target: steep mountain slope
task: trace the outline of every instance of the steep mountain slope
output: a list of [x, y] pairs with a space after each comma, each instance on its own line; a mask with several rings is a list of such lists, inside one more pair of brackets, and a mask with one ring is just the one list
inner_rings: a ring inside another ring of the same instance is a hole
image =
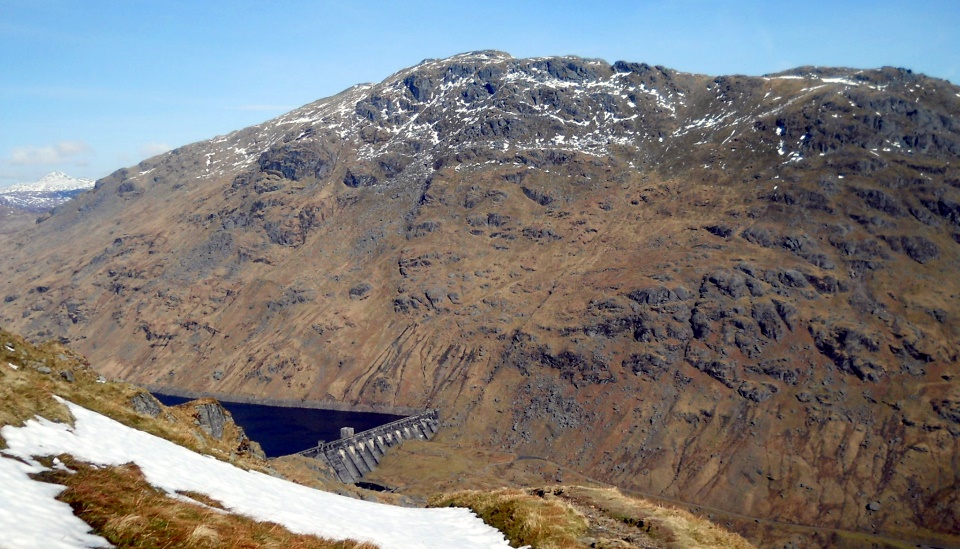
[[[292, 456], [266, 461], [256, 442], [250, 440], [224, 407], [212, 399], [201, 399], [168, 408], [137, 386], [108, 381], [91, 369], [83, 357], [54, 341], [38, 347], [0, 329], [0, 530], [5, 548], [65, 547], [274, 547], [334, 549], [388, 547], [507, 547], [505, 535], [517, 545], [564, 547], [628, 546], [655, 549], [693, 546], [724, 549], [753, 547], [740, 537], [683, 511], [623, 495], [608, 487], [550, 486], [527, 490], [483, 490], [446, 494], [434, 489], [424, 494], [434, 499], [430, 507], [452, 507], [454, 497], [462, 502], [458, 507], [478, 507], [486, 526], [464, 510], [414, 509], [413, 500], [396, 493], [374, 493], [337, 483], [333, 470], [324, 471], [316, 461]], [[361, 538], [368, 542], [324, 540], [304, 532], [339, 538]], [[404, 505], [384, 505], [382, 499], [396, 500]]]
[[35, 221], [36, 215], [19, 209], [13, 208], [0, 204], [0, 235], [15, 232], [26, 227]]
[[255, 127], [178, 149], [116, 173], [14, 239], [2, 264], [0, 321], [29, 335], [68, 339], [109, 374], [144, 383], [237, 394], [439, 408], [452, 439], [551, 458], [619, 485], [763, 518], [923, 539], [960, 531], [960, 379], [957, 372], [960, 227], [960, 89], [902, 69], [856, 70], [806, 67], [763, 78], [691, 75], [642, 64], [563, 58], [517, 59], [493, 51], [422, 62], [377, 84], [358, 86]]
[[44, 212], [61, 204], [94, 186], [94, 181], [87, 179], [80, 179], [71, 177], [61, 172], [51, 172], [36, 182], [29, 184], [16, 185], [8, 188], [0, 189], [0, 205], [28, 212]]

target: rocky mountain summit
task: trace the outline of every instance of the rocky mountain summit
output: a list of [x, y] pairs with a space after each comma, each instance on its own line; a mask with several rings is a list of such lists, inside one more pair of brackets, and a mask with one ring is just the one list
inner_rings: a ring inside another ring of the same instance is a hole
[[0, 205], [19, 210], [36, 213], [45, 212], [61, 204], [94, 186], [94, 181], [87, 179], [80, 179], [71, 177], [62, 172], [56, 171], [46, 175], [36, 182], [28, 184], [22, 184], [0, 189]]
[[[959, 542], [960, 447], [960, 279], [960, 88], [896, 67], [866, 70], [805, 67], [763, 77], [693, 75], [644, 64], [564, 57], [517, 59], [496, 51], [421, 62], [376, 84], [359, 85], [254, 127], [171, 151], [100, 180], [95, 189], [57, 208], [33, 228], [5, 238], [0, 322], [34, 338], [70, 341], [105, 373], [142, 383], [211, 392], [440, 409], [446, 437], [546, 457], [621, 486], [760, 519], [748, 535], [765, 542], [827, 543], [838, 532], [871, 533], [899, 539]], [[791, 523], [821, 529], [790, 531]]]

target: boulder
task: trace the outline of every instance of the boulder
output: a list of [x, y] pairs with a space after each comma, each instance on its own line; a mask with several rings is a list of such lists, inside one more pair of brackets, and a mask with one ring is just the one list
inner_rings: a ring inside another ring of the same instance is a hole
[[194, 416], [196, 424], [205, 432], [219, 441], [223, 436], [224, 428], [227, 418], [225, 411], [221, 405], [217, 402], [195, 404], [194, 408], [195, 412]]
[[149, 393], [145, 392], [139, 392], [131, 398], [130, 404], [134, 411], [140, 414], [152, 417], [157, 417], [161, 411], [161, 407], [159, 401]]

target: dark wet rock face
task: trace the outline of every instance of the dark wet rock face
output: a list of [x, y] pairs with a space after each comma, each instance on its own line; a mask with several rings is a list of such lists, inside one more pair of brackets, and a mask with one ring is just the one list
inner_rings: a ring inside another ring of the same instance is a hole
[[863, 333], [855, 329], [846, 327], [822, 328], [810, 326], [817, 349], [833, 362], [841, 371], [855, 375], [862, 380], [877, 381], [884, 375], [884, 368], [872, 361], [872, 356], [880, 350], [878, 338]]
[[648, 376], [655, 381], [658, 381], [662, 375], [670, 369], [670, 363], [665, 360], [662, 357], [650, 354], [645, 354], [641, 355], [632, 355], [628, 359], [623, 361], [624, 368], [628, 368], [634, 373], [639, 375], [642, 374]]
[[905, 254], [915, 261], [922, 264], [938, 258], [940, 255], [940, 251], [936, 244], [922, 236], [889, 236], [883, 238], [890, 246], [893, 251], [900, 252]]
[[336, 157], [320, 140], [300, 140], [273, 147], [261, 155], [258, 161], [258, 165], [261, 172], [273, 172], [289, 180], [298, 181], [310, 177], [318, 179], [322, 179], [332, 172], [336, 162]]
[[901, 206], [899, 202], [883, 191], [871, 189], [858, 189], [854, 192], [863, 200], [865, 204], [872, 208], [880, 211], [893, 217], [903, 217], [906, 213], [906, 209]]
[[734, 231], [732, 228], [722, 225], [712, 225], [703, 227], [710, 233], [723, 238], [727, 238], [733, 235]]
[[378, 183], [378, 179], [375, 175], [368, 173], [355, 173], [349, 170], [344, 177], [343, 184], [350, 188], [369, 187], [374, 186]]
[[564, 350], [554, 353], [548, 346], [538, 345], [532, 337], [522, 332], [516, 332], [512, 338], [513, 343], [500, 359], [501, 364], [512, 364], [526, 376], [541, 368], [545, 368], [556, 371], [560, 378], [577, 387], [617, 382], [617, 380], [606, 360], [600, 356], [587, 356], [571, 350]]
[[738, 387], [737, 391], [739, 395], [745, 398], [758, 403], [763, 402], [769, 399], [778, 392], [777, 386], [771, 383], [757, 383], [748, 381], [743, 383]]
[[951, 399], [942, 399], [933, 403], [934, 410], [943, 418], [956, 424], [960, 425], [960, 398], [955, 398]]
[[357, 285], [350, 289], [349, 294], [351, 298], [356, 299], [365, 299], [370, 293], [373, 287], [369, 284], [364, 282]]
[[784, 326], [778, 313], [773, 304], [760, 302], [753, 305], [752, 317], [757, 323], [763, 335], [768, 338], [776, 340], [780, 340], [784, 333]]
[[689, 294], [684, 288], [680, 287], [675, 290], [672, 290], [661, 286], [656, 288], [634, 290], [626, 296], [640, 304], [645, 305], [661, 305], [689, 299]]

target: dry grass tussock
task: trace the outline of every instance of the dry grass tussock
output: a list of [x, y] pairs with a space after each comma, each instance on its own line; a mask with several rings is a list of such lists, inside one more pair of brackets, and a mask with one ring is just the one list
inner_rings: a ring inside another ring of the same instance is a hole
[[174, 498], [148, 484], [137, 466], [131, 464], [100, 468], [77, 462], [68, 456], [60, 456], [61, 460], [76, 472], [52, 471], [40, 475], [44, 480], [68, 486], [58, 498], [72, 506], [76, 515], [93, 527], [95, 532], [120, 548], [146, 549], [175, 547], [190, 548], [210, 548], [227, 547], [240, 549], [251, 548], [302, 549], [314, 548], [331, 549], [375, 549], [376, 545], [348, 540], [334, 541], [307, 535], [294, 534], [274, 523], [261, 522], [242, 516], [227, 513], [218, 508], [220, 503], [204, 498], [206, 503], [188, 501], [188, 496]]
[[[96, 383], [96, 374], [90, 370], [83, 359], [65, 348], [51, 344], [38, 347], [31, 345], [22, 338], [0, 330], [0, 426], [11, 425], [21, 425], [27, 420], [39, 415], [54, 421], [71, 422], [72, 418], [66, 408], [50, 398], [51, 394], [62, 394], [68, 391], [57, 390], [60, 383], [67, 384], [66, 380], [59, 376], [60, 371], [69, 371], [76, 376], [76, 372], [82, 372], [81, 383], [91, 376], [90, 383]], [[48, 368], [51, 373], [45, 375], [39, 372], [40, 368]]]
[[469, 508], [488, 524], [501, 530], [515, 547], [527, 545], [537, 549], [602, 547], [635, 547], [665, 549], [748, 549], [755, 547], [741, 537], [685, 511], [626, 496], [614, 488], [571, 486], [555, 486], [541, 489], [505, 489], [489, 491], [472, 490], [449, 493], [431, 499], [429, 506], [456, 506]]
[[529, 545], [536, 548], [557, 549], [582, 547], [577, 539], [587, 528], [587, 520], [569, 505], [559, 500], [542, 498], [518, 489], [501, 489], [492, 491], [464, 491], [441, 495], [431, 499], [428, 505], [434, 507], [465, 507], [471, 509], [485, 522], [501, 531], [514, 546]]
[[602, 488], [575, 486], [564, 488], [563, 497], [568, 500], [583, 505], [588, 505], [602, 510], [606, 515], [636, 526], [666, 547], [680, 549], [714, 548], [739, 549], [752, 549], [754, 546], [740, 536], [724, 529], [709, 521], [684, 510], [625, 495], [615, 488]]

